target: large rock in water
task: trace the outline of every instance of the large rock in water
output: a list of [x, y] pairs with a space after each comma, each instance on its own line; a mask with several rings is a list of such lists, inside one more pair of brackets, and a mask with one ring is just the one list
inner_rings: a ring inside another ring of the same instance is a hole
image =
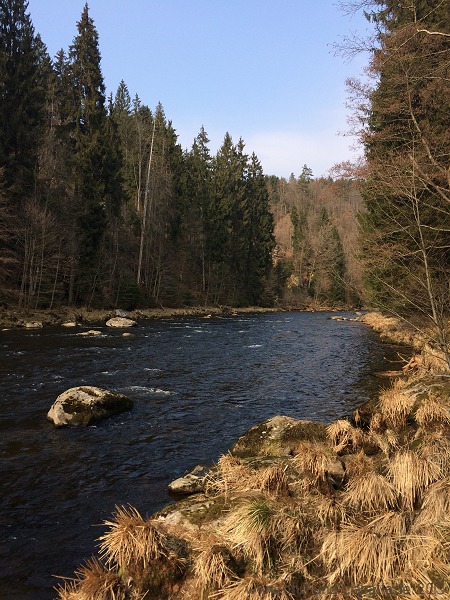
[[56, 400], [48, 412], [47, 417], [50, 420], [57, 426], [74, 425], [83, 426], [92, 425], [105, 418], [125, 411], [131, 408], [133, 403], [131, 399], [122, 394], [90, 386], [78, 386], [70, 389], [62, 393]]
[[110, 319], [106, 322], [106, 326], [111, 327], [127, 327], [136, 326], [137, 322], [136, 321], [131, 319], [118, 316]]

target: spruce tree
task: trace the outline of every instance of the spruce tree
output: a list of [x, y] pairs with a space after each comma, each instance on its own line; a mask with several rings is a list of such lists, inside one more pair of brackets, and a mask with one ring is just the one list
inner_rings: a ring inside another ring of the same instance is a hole
[[0, 167], [4, 168], [4, 184], [8, 192], [8, 197], [14, 204], [14, 212], [20, 211], [26, 198], [33, 194], [38, 150], [45, 122], [44, 111], [46, 91], [43, 64], [47, 59], [45, 48], [40, 39], [35, 35], [30, 16], [27, 12], [28, 2], [24, 0], [0, 0]]
[[78, 260], [75, 283], [76, 301], [84, 301], [93, 295], [96, 285], [96, 275], [100, 272], [99, 255], [102, 239], [107, 225], [105, 205], [106, 188], [105, 183], [105, 127], [106, 123], [105, 90], [100, 65], [100, 53], [98, 45], [98, 34], [89, 13], [87, 3], [83, 10], [80, 20], [77, 24], [78, 34], [71, 45], [69, 53], [71, 96], [69, 123], [74, 155], [74, 209], [76, 224], [77, 255]]

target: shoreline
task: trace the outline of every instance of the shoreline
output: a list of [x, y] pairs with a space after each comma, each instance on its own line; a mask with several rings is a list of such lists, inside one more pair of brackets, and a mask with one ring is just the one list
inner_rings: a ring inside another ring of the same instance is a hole
[[[49, 326], [59, 326], [69, 323], [81, 325], [105, 322], [109, 319], [116, 316], [119, 309], [89, 309], [85, 307], [65, 307], [54, 309], [31, 310], [8, 309], [0, 308], [0, 329], [4, 329]], [[314, 307], [296, 308], [287, 306], [265, 307], [254, 306], [246, 307], [216, 306], [193, 306], [191, 307], [176, 307], [144, 308], [127, 311], [119, 311], [126, 313], [130, 319], [136, 320], [181, 317], [196, 316], [200, 317], [215, 316], [230, 316], [236, 314], [252, 314], [286, 312], [356, 312], [354, 308]]]

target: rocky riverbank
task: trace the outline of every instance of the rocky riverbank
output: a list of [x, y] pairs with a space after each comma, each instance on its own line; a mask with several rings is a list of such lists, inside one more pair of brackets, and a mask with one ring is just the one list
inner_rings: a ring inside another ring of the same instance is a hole
[[77, 324], [101, 324], [118, 315], [121, 316], [126, 314], [130, 319], [137, 321], [147, 319], [189, 316], [205, 317], [247, 313], [278, 312], [279, 308], [252, 307], [236, 308], [224, 306], [198, 307], [166, 308], [151, 308], [128, 311], [124, 311], [120, 309], [100, 310], [83, 308], [63, 307], [53, 310], [24, 310], [0, 309], [0, 328], [33, 327], [39, 327], [52, 325]]
[[450, 597], [448, 586], [450, 571], [450, 374], [443, 369], [443, 363], [422, 337], [399, 321], [372, 314], [362, 318], [391, 342], [406, 343], [415, 348], [414, 360], [406, 362], [404, 369], [368, 408], [355, 410], [351, 418], [324, 424], [276, 416], [249, 429], [210, 470], [197, 470], [194, 492], [148, 519], [134, 509], [121, 507], [105, 525], [106, 531], [101, 537], [99, 557], [81, 567], [74, 580], [61, 585], [58, 592], [61, 600], [125, 598], [251, 600], [398, 598]]

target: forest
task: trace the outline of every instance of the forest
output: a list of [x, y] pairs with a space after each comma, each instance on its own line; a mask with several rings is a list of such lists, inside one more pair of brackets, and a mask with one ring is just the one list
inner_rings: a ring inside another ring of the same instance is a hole
[[40, 35], [36, 34], [24, 0], [0, 1], [0, 68], [3, 85], [0, 92], [0, 262], [0, 304], [25, 309], [55, 308], [61, 305], [135, 308], [140, 306], [243, 305], [270, 306], [284, 301], [300, 307], [310, 304], [342, 304], [358, 301], [361, 286], [355, 261], [356, 213], [362, 208], [355, 183], [315, 180], [306, 164], [299, 176], [288, 179], [265, 175], [256, 154], [247, 155], [242, 138], [235, 143], [227, 132], [215, 157], [209, 152], [207, 132], [202, 127], [189, 150], [182, 150], [175, 129], [160, 103], [152, 110], [136, 94], [132, 98], [124, 80], [107, 99], [102, 75], [98, 32], [85, 4], [72, 45], [52, 60]]
[[152, 109], [130, 93], [124, 79], [108, 99], [102, 73], [99, 34], [85, 4], [71, 45], [51, 59], [39, 34], [35, 32], [26, 0], [0, 0], [0, 281], [0, 306], [22, 309], [54, 308], [64, 305], [110, 308], [203, 305], [317, 307], [381, 306], [398, 314], [421, 313], [441, 330], [448, 312], [450, 247], [449, 138], [449, 7], [445, 1], [415, 1], [412, 5], [381, 0], [341, 2], [342, 10], [364, 9], [375, 30], [373, 40], [346, 39], [341, 52], [372, 51], [365, 79], [348, 81], [352, 133], [357, 135], [366, 154], [360, 165], [338, 164], [328, 177], [316, 178], [306, 164], [288, 179], [265, 174], [256, 154], [247, 155], [244, 139], [235, 142], [227, 132], [216, 155], [211, 155], [207, 133], [202, 126], [190, 149], [180, 147], [175, 127], [160, 102]]

